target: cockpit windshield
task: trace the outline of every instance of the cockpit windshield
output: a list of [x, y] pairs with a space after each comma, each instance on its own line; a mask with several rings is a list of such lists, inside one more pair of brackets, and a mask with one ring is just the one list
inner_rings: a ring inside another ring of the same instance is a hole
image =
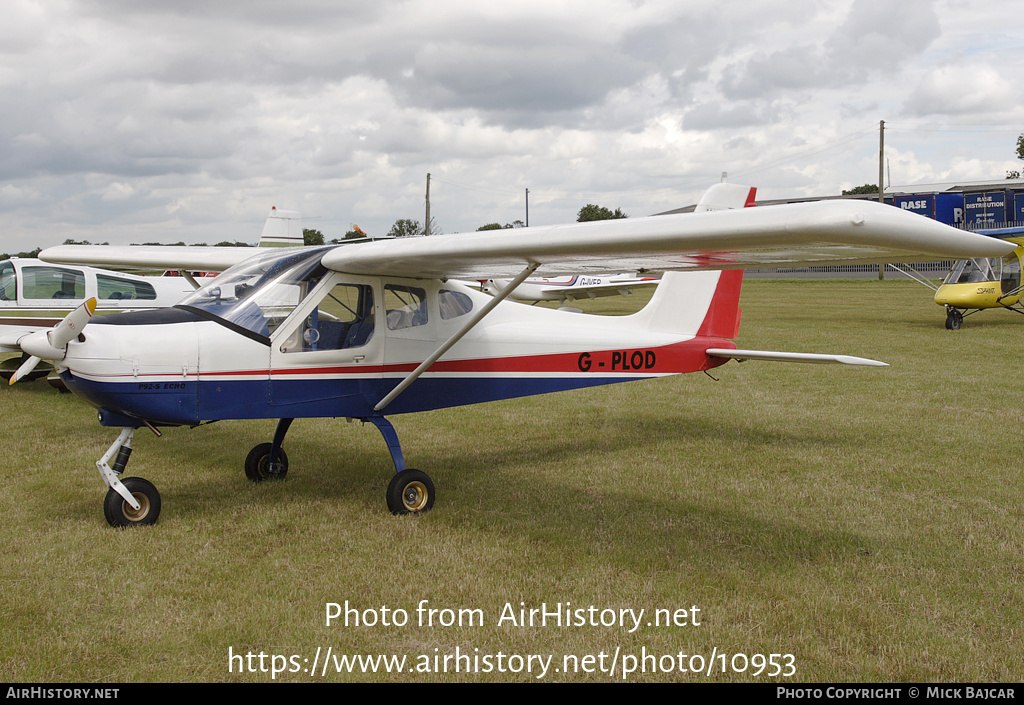
[[957, 261], [944, 280], [944, 284], [967, 283], [980, 283], [998, 280], [1000, 276], [997, 270], [1001, 260], [997, 259], [993, 260], [980, 258]]
[[262, 339], [268, 339], [276, 328], [328, 271], [319, 263], [328, 247], [283, 250], [269, 247], [267, 252], [249, 259], [227, 270], [180, 302], [177, 307], [198, 312], [254, 334]]

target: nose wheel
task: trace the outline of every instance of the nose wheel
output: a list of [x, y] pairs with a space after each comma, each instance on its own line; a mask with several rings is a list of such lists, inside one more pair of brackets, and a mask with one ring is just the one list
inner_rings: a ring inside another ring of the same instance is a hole
[[161, 498], [153, 483], [138, 477], [119, 478], [126, 468], [131, 453], [134, 428], [127, 427], [122, 429], [118, 438], [96, 464], [102, 478], [108, 489], [104, 502], [104, 515], [110, 525], [116, 527], [126, 527], [148, 525], [155, 523], [159, 516], [161, 508]]
[[959, 330], [962, 324], [964, 316], [962, 312], [954, 308], [950, 308], [948, 311], [945, 323], [945, 328], [948, 330]]
[[161, 510], [161, 501], [159, 493], [153, 484], [143, 478], [135, 477], [123, 479], [122, 484], [129, 492], [139, 506], [137, 509], [132, 506], [117, 492], [112, 488], [108, 490], [104, 503], [104, 510], [105, 518], [112, 527], [123, 527], [148, 525], [156, 522]]

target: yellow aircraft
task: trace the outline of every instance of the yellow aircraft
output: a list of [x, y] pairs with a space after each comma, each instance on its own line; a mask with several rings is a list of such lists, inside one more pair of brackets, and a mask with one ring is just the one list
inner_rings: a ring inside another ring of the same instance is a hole
[[[910, 266], [890, 266], [933, 290], [935, 303], [944, 306], [947, 314], [945, 326], [949, 330], [957, 330], [961, 327], [964, 317], [985, 309], [1002, 308], [1024, 314], [1024, 306], [1021, 301], [1024, 291], [1021, 280], [1022, 263], [1024, 263], [1024, 229], [1016, 228], [1010, 231], [1014, 236], [998, 238], [1018, 245], [1014, 252], [999, 258], [975, 258], [956, 261], [940, 285], [936, 285]], [[977, 231], [982, 234], [992, 234], [984, 231]]]

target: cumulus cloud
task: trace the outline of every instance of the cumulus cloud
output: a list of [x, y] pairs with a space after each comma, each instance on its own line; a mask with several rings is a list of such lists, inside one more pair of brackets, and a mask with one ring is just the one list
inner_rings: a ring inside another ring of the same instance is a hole
[[[425, 173], [437, 176], [432, 212], [447, 232], [523, 218], [525, 188], [531, 188], [531, 222], [570, 221], [583, 203], [603, 201], [637, 215], [685, 205], [724, 171], [757, 175], [761, 191], [838, 191], [840, 184], [870, 181], [873, 173], [846, 173], [875, 158], [875, 142], [863, 128], [909, 114], [935, 120], [976, 120], [997, 105], [1004, 115], [1020, 114], [1021, 92], [1007, 89], [1003, 66], [1016, 65], [1022, 50], [1007, 38], [993, 51], [990, 18], [998, 18], [1002, 34], [1014, 37], [1015, 7], [1006, 0], [966, 7], [957, 0], [844, 0], [771, 0], [755, 4], [704, 0], [538, 0], [499, 4], [452, 0], [442, 10], [427, 0], [314, 1], [292, 4], [269, 0], [139, 3], [128, 0], [10, 0], [0, 38], [0, 193], [14, 228], [2, 236], [106, 241], [195, 240], [254, 239], [269, 205], [300, 209], [325, 235], [339, 236], [355, 222], [369, 232], [385, 232], [397, 218], [421, 218]], [[807, 152], [815, 163], [755, 172], [756, 164], [779, 164], [816, 143], [836, 143], [844, 154]], [[1004, 163], [1005, 155], [975, 155], [972, 172]], [[842, 142], [849, 133], [868, 138]]]
[[831, 30], [826, 36], [802, 35], [796, 44], [765, 52], [758, 52], [729, 66], [722, 76], [723, 95], [733, 99], [757, 98], [785, 93], [831, 88], [838, 85], [853, 88], [881, 74], [895, 75], [902, 66], [921, 54], [939, 35], [939, 23], [934, 4], [929, 0], [911, 0], [894, 4], [885, 0], [854, 0], [841, 24]]
[[1013, 79], [1003, 75], [997, 67], [974, 62], [958, 63], [933, 68], [928, 71], [906, 101], [905, 108], [908, 113], [919, 116], [939, 115], [962, 115], [975, 113], [999, 113], [1019, 104], [1019, 92]]

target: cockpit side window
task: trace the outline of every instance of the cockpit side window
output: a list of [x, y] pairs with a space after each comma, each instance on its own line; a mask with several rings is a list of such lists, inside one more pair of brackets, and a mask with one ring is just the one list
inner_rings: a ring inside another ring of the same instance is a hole
[[426, 292], [422, 288], [393, 284], [387, 284], [384, 288], [384, 298], [387, 328], [394, 331], [425, 325], [427, 321]]
[[281, 346], [281, 352], [305, 352], [319, 350], [339, 350], [364, 346], [374, 333], [374, 302], [372, 286], [340, 283], [334, 286], [306, 318], [296, 332], [288, 336]]
[[65, 299], [69, 300], [84, 299], [85, 295], [85, 277], [81, 271], [72, 270], [55, 267], [39, 266], [23, 267], [23, 294], [26, 299]]
[[444, 289], [440, 289], [438, 298], [440, 315], [443, 320], [448, 320], [462, 316], [471, 311], [473, 307], [472, 299], [464, 293]]
[[16, 291], [16, 270], [9, 260], [0, 263], [0, 301], [15, 301], [17, 296]]
[[1021, 277], [1020, 263], [1016, 254], [1010, 254], [1003, 258], [1002, 263], [1001, 292], [1004, 296], [1015, 291], [1020, 287]]
[[156, 300], [156, 293], [154, 287], [148, 283], [109, 275], [97, 274], [98, 298], [105, 300]]

